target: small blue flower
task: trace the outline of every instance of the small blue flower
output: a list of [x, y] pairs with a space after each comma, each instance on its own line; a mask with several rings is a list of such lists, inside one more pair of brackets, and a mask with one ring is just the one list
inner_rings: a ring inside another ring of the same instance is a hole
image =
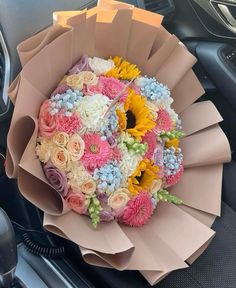
[[147, 97], [148, 100], [152, 101], [165, 100], [170, 97], [170, 91], [167, 86], [166, 86], [163, 84], [158, 82], [155, 77], [151, 78], [149, 78], [146, 76], [140, 79], [138, 83], [139, 87], [140, 87], [141, 93], [143, 96]]
[[121, 181], [122, 179], [122, 175], [116, 161], [112, 161], [99, 169], [95, 169], [93, 177], [94, 180], [98, 182], [98, 186], [97, 186], [100, 191], [98, 192], [106, 192], [108, 195], [117, 190], [120, 186]]
[[[65, 115], [67, 116], [71, 116], [72, 114], [72, 110], [77, 107], [77, 106], [79, 102], [82, 98], [83, 97], [83, 93], [80, 91], [73, 91], [70, 89], [68, 89], [65, 93], [56, 95], [51, 97], [50, 102], [51, 112], [50, 110], [51, 115], [54, 115], [62, 110], [63, 110]], [[58, 110], [55, 114], [55, 108], [59, 109]]]
[[165, 170], [165, 174], [169, 176], [169, 175], [173, 175], [177, 173], [179, 170], [183, 161], [183, 154], [181, 153], [181, 149], [176, 149], [173, 147], [172, 147], [168, 149], [165, 148], [163, 152], [163, 157]]

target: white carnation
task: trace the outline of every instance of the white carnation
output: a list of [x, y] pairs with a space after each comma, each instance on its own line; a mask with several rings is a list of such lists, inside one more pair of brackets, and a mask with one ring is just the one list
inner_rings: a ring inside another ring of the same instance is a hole
[[89, 65], [90, 67], [97, 76], [104, 74], [105, 74], [110, 70], [115, 67], [114, 61], [110, 59], [109, 60], [105, 60], [101, 58], [95, 57], [91, 58], [89, 58]]

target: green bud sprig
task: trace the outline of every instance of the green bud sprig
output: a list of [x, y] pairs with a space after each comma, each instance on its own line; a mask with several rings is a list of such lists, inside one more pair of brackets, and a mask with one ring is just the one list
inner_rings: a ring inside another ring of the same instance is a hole
[[128, 141], [124, 142], [128, 150], [128, 151], [132, 151], [135, 154], [144, 155], [146, 152], [148, 147], [147, 143], [141, 143], [137, 141], [138, 140], [132, 138]]
[[100, 222], [100, 217], [99, 215], [101, 210], [102, 212], [102, 208], [99, 201], [96, 197], [94, 197], [90, 199], [90, 202], [88, 208], [89, 214], [92, 220], [92, 224], [94, 228], [96, 228], [98, 223]]
[[177, 205], [179, 205], [183, 203], [183, 201], [179, 198], [176, 196], [170, 194], [167, 190], [162, 189], [157, 192], [157, 198], [161, 201], [166, 202], [173, 203]]
[[162, 133], [160, 135], [161, 140], [167, 141], [171, 140], [175, 138], [179, 139], [184, 137], [185, 135], [186, 134], [182, 131], [174, 130], [171, 131]]

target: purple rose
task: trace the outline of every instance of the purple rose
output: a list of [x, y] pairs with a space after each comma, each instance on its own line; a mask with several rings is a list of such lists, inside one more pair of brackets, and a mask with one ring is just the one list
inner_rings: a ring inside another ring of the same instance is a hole
[[106, 211], [104, 210], [100, 212], [100, 220], [105, 222], [109, 222], [113, 220], [114, 220], [115, 215], [114, 212], [110, 211]]
[[107, 205], [108, 201], [108, 195], [107, 197], [106, 193], [99, 193], [98, 192], [97, 197], [99, 201], [103, 208], [104, 207]]
[[91, 71], [90, 67], [89, 66], [88, 57], [89, 56], [85, 55], [83, 56], [82, 56], [78, 62], [69, 70], [69, 75], [76, 74], [77, 74], [82, 71]]
[[66, 196], [68, 192], [68, 187], [67, 182], [66, 173], [63, 171], [58, 170], [57, 168], [50, 163], [47, 163], [43, 168], [45, 175], [51, 185], [54, 187], [56, 191], [64, 197], [66, 197]]

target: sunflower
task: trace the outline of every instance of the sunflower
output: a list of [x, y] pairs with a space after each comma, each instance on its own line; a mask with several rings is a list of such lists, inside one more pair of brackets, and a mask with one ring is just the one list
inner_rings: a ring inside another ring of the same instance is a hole
[[147, 191], [150, 187], [152, 184], [154, 180], [158, 179], [157, 172], [159, 171], [159, 167], [154, 165], [153, 161], [151, 160], [145, 159], [141, 161], [136, 169], [133, 174], [129, 177], [128, 182], [128, 188], [130, 192], [134, 195], [136, 195], [141, 191]]
[[126, 80], [130, 80], [137, 77], [141, 72], [137, 67], [137, 66], [123, 59], [122, 58], [122, 57], [115, 56], [112, 60], [114, 61], [115, 67], [108, 71], [105, 76], [110, 77], [112, 77]]
[[146, 98], [139, 95], [133, 90], [129, 88], [129, 94], [125, 102], [124, 107], [124, 111], [118, 110], [116, 111], [118, 116], [119, 126], [122, 131], [127, 131], [131, 135], [135, 137], [139, 140], [149, 131], [154, 128], [156, 124], [152, 119], [152, 114], [150, 110], [146, 105]]

